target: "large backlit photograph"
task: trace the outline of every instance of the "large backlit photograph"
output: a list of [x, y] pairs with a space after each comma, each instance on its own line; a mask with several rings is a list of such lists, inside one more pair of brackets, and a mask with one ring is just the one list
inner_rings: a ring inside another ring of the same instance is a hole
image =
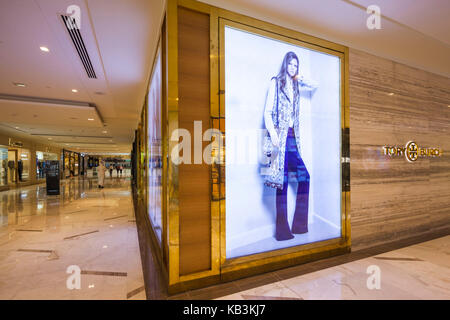
[[148, 129], [148, 208], [149, 216], [152, 226], [159, 241], [161, 242], [162, 221], [161, 212], [161, 205], [162, 189], [161, 184], [162, 180], [161, 141], [162, 143], [161, 130], [161, 92], [162, 88], [161, 71], [161, 50], [159, 47], [150, 83], [147, 102], [149, 123], [153, 124]]
[[341, 63], [339, 56], [310, 49], [298, 42], [287, 42], [226, 26], [224, 34], [225, 70], [226, 192], [226, 258], [232, 258], [337, 238], [341, 237]]

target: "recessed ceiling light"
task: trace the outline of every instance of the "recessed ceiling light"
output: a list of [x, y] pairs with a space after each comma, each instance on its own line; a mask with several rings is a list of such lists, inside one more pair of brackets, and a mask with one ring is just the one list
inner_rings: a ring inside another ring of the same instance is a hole
[[88, 118], [88, 121], [94, 121], [94, 119], [92, 118]]
[[47, 47], [43, 46], [42, 47], [41, 45], [40, 50], [44, 52], [49, 52], [49, 49]]
[[23, 83], [12, 83], [16, 86], [21, 87], [25, 87], [27, 86]]
[[73, 89], [71, 90], [73, 93], [77, 93], [79, 91], [77, 89]]
[[103, 131], [101, 132], [106, 134], [107, 132], [108, 131]]
[[15, 129], [19, 129], [19, 127], [15, 127]]
[[52, 138], [48, 138], [48, 140], [52, 140]]
[[395, 94], [391, 92], [392, 93], [388, 93], [389, 96], [393, 96]]

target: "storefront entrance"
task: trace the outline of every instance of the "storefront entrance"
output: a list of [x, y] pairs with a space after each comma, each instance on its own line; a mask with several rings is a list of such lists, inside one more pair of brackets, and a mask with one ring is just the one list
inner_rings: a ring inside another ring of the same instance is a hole
[[0, 147], [0, 186], [6, 186], [8, 183], [8, 149], [6, 148]]
[[17, 181], [17, 150], [8, 150], [8, 161], [7, 165], [8, 169], [7, 176], [7, 180], [8, 184], [16, 183]]
[[57, 154], [53, 153], [37, 151], [36, 154], [36, 175], [37, 179], [44, 179], [46, 175], [46, 170], [49, 165], [49, 161], [54, 160], [58, 160], [58, 158]]

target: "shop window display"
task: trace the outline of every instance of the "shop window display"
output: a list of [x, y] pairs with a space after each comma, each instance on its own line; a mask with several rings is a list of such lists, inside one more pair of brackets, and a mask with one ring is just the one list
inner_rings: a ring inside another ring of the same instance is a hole
[[75, 153], [74, 156], [73, 170], [73, 174], [74, 176], [78, 176], [80, 172], [78, 171], [80, 170], [79, 163], [80, 157], [78, 153]]
[[37, 179], [44, 179], [46, 176], [46, 170], [49, 165], [49, 161], [54, 160], [58, 160], [58, 158], [57, 154], [53, 153], [43, 152], [37, 151], [36, 154], [36, 175]]
[[19, 158], [18, 156], [17, 166], [17, 170], [18, 178], [19, 182], [29, 181], [30, 161], [30, 154], [29, 150], [25, 149], [19, 149], [18, 152]]
[[4, 186], [8, 184], [8, 149], [5, 147], [0, 147], [0, 186]]
[[148, 128], [148, 210], [151, 223], [159, 241], [161, 241], [162, 218], [161, 213], [162, 185], [161, 187], [162, 170], [161, 151], [162, 146], [161, 123], [161, 92], [162, 88], [161, 79], [161, 51], [159, 49], [155, 63], [149, 90], [147, 104], [148, 111], [147, 111], [149, 127]]
[[226, 149], [226, 258], [233, 258], [341, 237], [341, 206], [340, 149], [341, 116], [340, 93], [341, 73], [339, 57], [312, 50], [301, 45], [273, 39], [230, 27], [225, 27], [225, 123], [227, 136]]
[[16, 183], [17, 181], [17, 171], [16, 173], [17, 165], [17, 151], [15, 150], [8, 150], [8, 157], [7, 168], [8, 166], [7, 175], [7, 183], [9, 184]]
[[81, 158], [79, 153], [72, 152], [70, 151], [64, 150], [64, 157], [63, 164], [64, 172], [63, 176], [66, 178], [77, 176], [79, 175], [80, 171], [80, 162], [79, 164], [80, 158]]

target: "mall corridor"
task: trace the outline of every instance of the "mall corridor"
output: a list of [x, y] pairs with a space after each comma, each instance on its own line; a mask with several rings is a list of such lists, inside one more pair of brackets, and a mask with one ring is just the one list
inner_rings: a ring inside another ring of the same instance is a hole
[[[130, 178], [106, 178], [104, 190], [97, 188], [97, 179], [70, 178], [62, 182], [60, 195], [52, 196], [46, 195], [45, 184], [31, 186], [0, 192], [0, 299], [146, 299], [131, 192]], [[80, 289], [69, 289], [67, 281], [72, 274], [67, 273], [68, 266], [78, 266], [81, 271]]]
[[[291, 314], [306, 313], [304, 300], [450, 300], [450, 0], [322, 0], [0, 0], [0, 259], [0, 302], [14, 300], [101, 300], [114, 300], [112, 308], [95, 308], [103, 313], [126, 304], [132, 315], [139, 306], [153, 315], [162, 311], [165, 319], [198, 319], [207, 313], [215, 319], [256, 319], [250, 300], [262, 300], [254, 305], [268, 305], [262, 319], [280, 319], [279, 310]], [[437, 311], [412, 302], [411, 308], [400, 305], [401, 312], [415, 308]], [[243, 313], [221, 313], [226, 303]], [[291, 300], [292, 312], [285, 304], [266, 300]], [[336, 316], [336, 307], [318, 309], [331, 312]], [[122, 303], [116, 300], [147, 300]]]

